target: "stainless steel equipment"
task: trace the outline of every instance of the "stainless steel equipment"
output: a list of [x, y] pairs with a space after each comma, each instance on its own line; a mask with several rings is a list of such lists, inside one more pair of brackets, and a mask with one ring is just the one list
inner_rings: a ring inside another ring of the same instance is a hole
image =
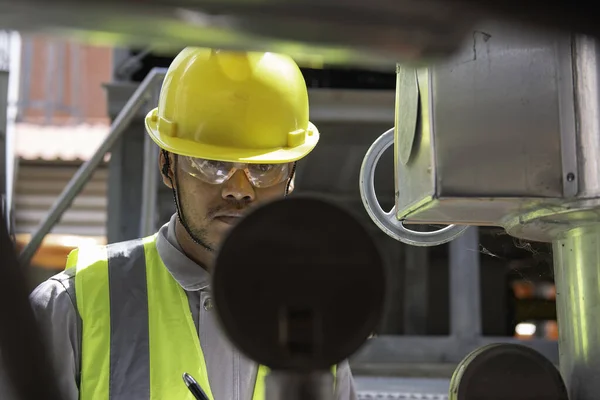
[[[572, 400], [590, 400], [599, 397], [600, 381], [592, 378], [600, 373], [600, 324], [595, 322], [600, 296], [598, 281], [600, 277], [600, 171], [600, 47], [597, 41], [585, 36], [537, 31], [519, 26], [490, 22], [473, 31], [472, 41], [451, 59], [439, 65], [416, 69], [398, 65], [396, 128], [387, 132], [371, 147], [364, 160], [361, 172], [361, 190], [364, 204], [373, 220], [389, 235], [408, 244], [433, 245], [449, 241], [461, 233], [466, 225], [492, 225], [504, 227], [510, 235], [527, 240], [553, 242], [560, 339], [560, 367]], [[396, 165], [396, 205], [390, 214], [383, 212], [377, 203], [373, 187], [373, 171], [382, 152], [394, 142]], [[425, 236], [421, 233], [406, 231], [401, 222], [428, 224], [459, 224]]]
[[[473, 41], [448, 62], [422, 69], [398, 66], [396, 133], [395, 138], [397, 192], [395, 218], [415, 223], [451, 223], [506, 226], [511, 234], [533, 240], [542, 240], [551, 238], [536, 228], [529, 234], [518, 220], [532, 210], [559, 206], [578, 193], [579, 181], [586, 182], [588, 173], [577, 169], [576, 129], [578, 104], [583, 104], [576, 98], [586, 93], [574, 92], [572, 64], [578, 65], [584, 62], [579, 55], [572, 59], [571, 35], [532, 31], [521, 27], [493, 24], [473, 32]], [[369, 185], [376, 155], [395, 140], [389, 131], [365, 158], [363, 169], [365, 198], [370, 209]], [[594, 115], [584, 116], [582, 123], [587, 124]], [[378, 222], [384, 218], [373, 211]], [[405, 111], [418, 108], [420, 113]]]
[[[594, 11], [571, 12], [576, 2], [492, 2], [476, 9], [473, 1], [451, 2], [447, 1], [328, 1], [248, 2], [236, 1], [180, 3], [153, 1], [89, 3], [64, 0], [28, 0], [19, 2], [0, 0], [0, 25], [9, 28], [73, 35], [93, 42], [117, 44], [152, 43], [156, 49], [168, 49], [189, 44], [262, 49], [285, 52], [303, 62], [318, 66], [324, 63], [360, 64], [375, 68], [387, 68], [392, 62], [429, 60], [449, 56], [466, 37], [464, 51], [443, 66], [412, 70], [402, 66], [398, 105], [407, 100], [400, 126], [405, 133], [398, 140], [397, 169], [402, 191], [392, 218], [376, 208], [375, 198], [366, 204], [377, 223], [399, 239], [414, 244], [438, 244], [460, 235], [464, 227], [452, 226], [438, 234], [418, 235], [398, 228], [398, 216], [412, 222], [502, 225], [515, 237], [554, 241], [561, 337], [561, 368], [573, 400], [593, 399], [600, 390], [600, 381], [586, 378], [597, 376], [600, 329], [592, 323], [598, 299], [598, 233], [597, 216], [599, 144], [597, 44], [588, 38], [565, 35], [541, 35], [519, 29], [508, 31], [500, 26], [474, 31], [469, 27], [494, 10], [505, 14], [516, 10], [520, 19], [535, 17], [537, 21], [599, 35]], [[369, 166], [375, 166], [376, 154], [371, 152], [363, 171], [363, 189], [369, 189]], [[72, 186], [63, 198], [67, 199], [78, 190]], [[59, 216], [61, 208], [55, 207], [53, 217]], [[7, 295], [13, 285], [7, 278]], [[389, 140], [377, 143], [384, 148]]]

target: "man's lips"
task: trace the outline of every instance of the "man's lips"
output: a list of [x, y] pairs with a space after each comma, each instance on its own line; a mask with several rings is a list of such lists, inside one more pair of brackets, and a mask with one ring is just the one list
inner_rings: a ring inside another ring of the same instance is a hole
[[233, 224], [237, 222], [242, 217], [242, 213], [234, 212], [230, 212], [226, 213], [219, 213], [213, 218], [215, 219], [228, 224]]

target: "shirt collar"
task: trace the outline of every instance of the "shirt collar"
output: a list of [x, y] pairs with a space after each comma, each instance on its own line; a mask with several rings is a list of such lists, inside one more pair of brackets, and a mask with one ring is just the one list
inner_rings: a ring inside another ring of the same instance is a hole
[[210, 274], [201, 266], [186, 256], [179, 244], [176, 237], [175, 228], [178, 214], [174, 214], [168, 223], [162, 226], [158, 233], [156, 243], [158, 253], [164, 264], [167, 269], [173, 277], [182, 287], [185, 291], [197, 291], [209, 287], [210, 283]]

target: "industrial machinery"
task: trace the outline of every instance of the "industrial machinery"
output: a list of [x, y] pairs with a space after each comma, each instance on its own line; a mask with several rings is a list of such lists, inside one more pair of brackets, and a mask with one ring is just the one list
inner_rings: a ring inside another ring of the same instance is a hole
[[[334, 400], [331, 366], [338, 364], [356, 352], [375, 328], [382, 313], [384, 303], [385, 277], [382, 259], [370, 234], [354, 217], [337, 206], [316, 199], [300, 197], [272, 202], [253, 211], [234, 228], [219, 251], [214, 273], [213, 290], [217, 314], [228, 337], [248, 357], [269, 368], [265, 381], [265, 400], [291, 399]], [[470, 353], [457, 367], [450, 385], [449, 394], [451, 400], [529, 400], [541, 398], [548, 400], [568, 400], [566, 387], [557, 369], [550, 360], [529, 347], [511, 343], [494, 343], [482, 347]]]
[[[538, 31], [520, 26], [489, 22], [474, 30], [471, 44], [443, 63], [423, 68], [398, 67], [395, 128], [385, 133], [374, 143], [365, 157], [361, 172], [361, 192], [364, 204], [374, 222], [389, 235], [408, 244], [426, 246], [444, 243], [460, 235], [468, 225], [501, 226], [512, 236], [527, 240], [553, 243], [559, 329], [560, 368], [572, 400], [589, 400], [598, 398], [600, 382], [595, 378], [600, 371], [600, 325], [595, 323], [600, 296], [598, 285], [600, 277], [600, 177], [598, 165], [600, 154], [600, 47], [596, 41], [586, 36]], [[373, 186], [373, 175], [379, 156], [394, 143], [396, 172], [396, 205], [392, 211], [384, 212], [378, 204]], [[454, 224], [435, 232], [415, 232], [404, 227], [403, 223]]]
[[265, 400], [300, 400], [304, 399], [333, 400], [334, 384], [331, 368], [345, 360], [359, 349], [374, 330], [383, 312], [385, 285], [383, 262], [373, 239], [364, 227], [348, 212], [321, 200], [299, 197], [274, 202], [258, 208], [241, 221], [231, 232], [218, 253], [213, 280], [213, 290], [216, 310], [224, 330], [234, 344], [250, 358], [271, 369], [265, 380], [266, 387]]
[[[109, 2], [85, 4], [68, 1], [18, 2], [1, 0], [1, 25], [16, 29], [45, 29], [107, 43], [153, 42], [158, 48], [177, 43], [256, 48], [285, 52], [311, 63], [361, 64], [386, 69], [399, 60], [396, 126], [376, 141], [363, 162], [361, 186], [365, 206], [375, 223], [391, 236], [411, 245], [436, 245], [459, 238], [467, 225], [494, 225], [504, 227], [510, 235], [527, 240], [550, 241], [554, 246], [560, 338], [560, 368], [571, 400], [595, 400], [600, 392], [600, 326], [593, 321], [600, 298], [599, 288], [600, 230], [598, 218], [600, 135], [600, 90], [597, 58], [600, 47], [592, 37], [553, 31], [543, 32], [504, 23], [477, 23], [481, 18], [519, 8], [517, 19], [535, 17], [535, 21], [571, 29], [599, 37], [594, 13], [581, 8], [577, 14], [564, 2], [553, 6], [545, 2], [496, 2], [476, 7], [472, 1], [457, 1], [453, 7], [442, 1], [412, 2], [360, 1], [319, 1], [255, 3], [241, 2], [199, 2], [195, 5], [158, 2]], [[26, 311], [25, 292], [6, 275], [2, 317], [26, 316], [13, 332], [30, 332], [30, 336], [2, 335], [3, 345], [30, 339], [17, 356], [28, 361], [44, 353], [33, 338], [33, 320]], [[377, 203], [372, 177], [379, 157], [393, 142], [395, 149], [397, 187], [396, 208], [385, 213]], [[81, 169], [62, 197], [72, 199], [103, 154], [99, 155]], [[144, 82], [113, 129], [113, 144], [119, 127], [157, 77], [157, 71]], [[452, 224], [438, 232], [416, 232], [403, 226], [404, 222], [423, 224]], [[27, 385], [22, 375], [19, 387], [29, 398], [56, 398], [52, 393], [39, 396], [39, 385]], [[43, 228], [47, 230], [67, 206], [57, 203]], [[42, 370], [34, 365], [30, 377], [44, 385]], [[441, 64], [417, 66], [415, 61], [434, 61], [453, 55]], [[35, 240], [24, 259], [35, 251]], [[9, 359], [19, 366], [16, 353]], [[12, 265], [14, 260], [8, 257], [2, 261]], [[16, 373], [26, 371], [22, 362]], [[10, 247], [3, 242], [3, 254]], [[111, 149], [110, 140], [102, 150]]]

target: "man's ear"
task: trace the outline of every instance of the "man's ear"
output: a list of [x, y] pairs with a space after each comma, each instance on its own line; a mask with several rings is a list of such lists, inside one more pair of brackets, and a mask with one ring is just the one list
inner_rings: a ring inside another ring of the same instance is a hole
[[163, 182], [168, 188], [173, 188], [174, 180], [174, 154], [160, 150], [159, 155], [159, 167]]
[[289, 183], [288, 195], [289, 194], [290, 194], [294, 191], [295, 185], [295, 175], [296, 177], [295, 171]]

